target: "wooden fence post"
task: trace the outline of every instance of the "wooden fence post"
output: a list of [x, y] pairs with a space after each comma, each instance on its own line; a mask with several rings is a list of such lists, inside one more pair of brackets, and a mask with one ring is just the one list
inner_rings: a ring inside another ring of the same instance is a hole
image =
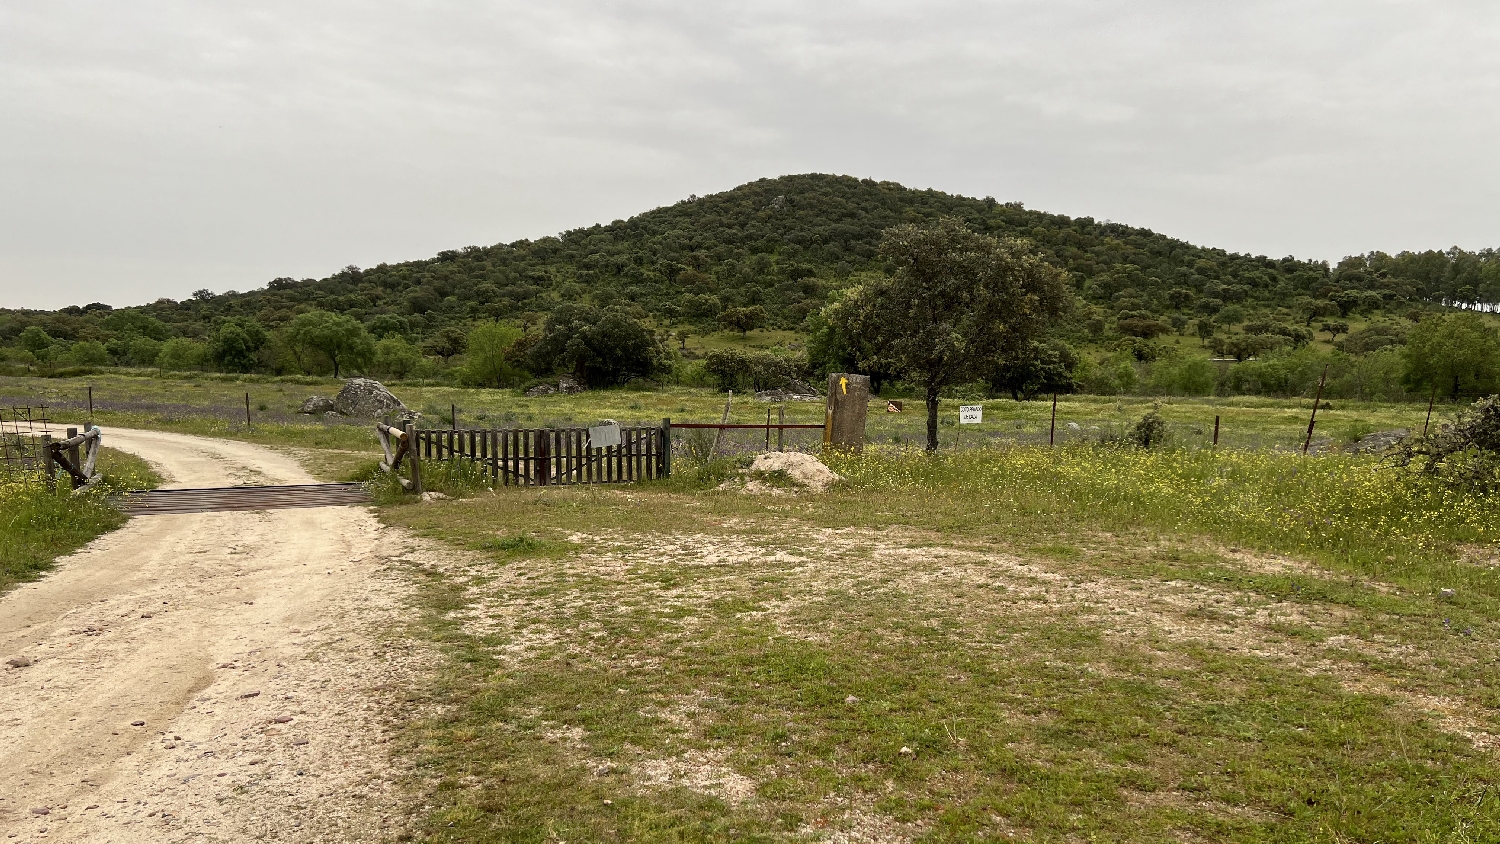
[[252, 428], [251, 420], [250, 399], [248, 392], [246, 392], [244, 396], [245, 408], [245, 414], [247, 429], [249, 432]]
[[[784, 428], [777, 427], [777, 452], [784, 452]], [[785, 401], [783, 400], [778, 406], [778, 425], [785, 425]]]
[[[716, 455], [720, 444], [724, 428], [716, 428], [714, 441], [707, 459], [711, 461]], [[733, 392], [730, 388], [720, 423], [722, 425], [729, 423], [733, 394]]]
[[1220, 416], [1216, 414], [1215, 419], [1213, 435], [1213, 444], [1216, 448], [1219, 442], [1220, 426]]
[[[81, 469], [80, 451], [78, 444], [73, 444], [68, 449], [68, 455], [69, 461], [75, 469]], [[66, 436], [69, 441], [78, 436], [78, 428], [66, 428]]]
[[1424, 438], [1427, 436], [1430, 424], [1430, 420], [1435, 402], [1437, 387], [1434, 386], [1431, 393], [1422, 435]]
[[44, 470], [47, 478], [51, 481], [55, 481], [56, 471], [56, 466], [51, 446], [52, 444], [52, 438], [50, 434], [43, 434], [41, 438]]
[[407, 439], [411, 470], [411, 490], [414, 494], [421, 495], [423, 491], [420, 467], [420, 450], [417, 438], [417, 430], [412, 421], [406, 421], [403, 425], [403, 431]]
[[1058, 397], [1055, 391], [1052, 398], [1051, 419], [1049, 431], [1049, 446], [1055, 446], [1055, 439], [1056, 417], [1057, 405]]
[[1325, 365], [1316, 393], [1314, 405], [1310, 419], [1302, 452], [1305, 456], [1309, 451], [1311, 439], [1313, 435], [1317, 411], [1321, 403], [1321, 396], [1326, 380], [1328, 365]]
[[539, 429], [534, 433], [535, 441], [535, 456], [537, 485], [544, 486], [549, 483], [550, 468], [550, 456], [549, 431], [545, 429]]
[[870, 390], [870, 380], [868, 375], [841, 373], [831, 373], [828, 378], [828, 392], [825, 416], [825, 446], [857, 452], [862, 450]]

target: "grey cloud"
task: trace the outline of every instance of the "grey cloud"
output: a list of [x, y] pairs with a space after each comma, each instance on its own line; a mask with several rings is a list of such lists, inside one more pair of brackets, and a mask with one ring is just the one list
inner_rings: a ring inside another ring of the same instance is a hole
[[0, 305], [55, 306], [98, 299], [120, 305], [196, 289], [249, 289], [277, 276], [323, 275], [341, 266], [428, 256], [443, 248], [531, 237], [611, 219], [762, 176], [811, 171], [849, 173], [1124, 221], [1232, 250], [1329, 258], [1371, 249], [1496, 245], [1495, 97], [1500, 87], [1500, 8], [1489, 2], [1238, 2], [647, 3], [278, 2], [252, 4], [0, 0]]

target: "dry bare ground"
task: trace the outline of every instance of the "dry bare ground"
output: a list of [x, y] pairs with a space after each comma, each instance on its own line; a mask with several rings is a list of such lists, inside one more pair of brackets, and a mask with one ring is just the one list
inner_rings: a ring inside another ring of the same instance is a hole
[[[0, 663], [22, 656], [29, 667], [0, 667], [0, 830], [8, 840], [113, 842], [378, 840], [398, 833], [406, 819], [395, 781], [402, 771], [388, 755], [389, 713], [400, 711], [398, 688], [423, 665], [426, 655], [398, 635], [406, 614], [407, 586], [390, 561], [412, 549], [401, 533], [384, 527], [363, 507], [142, 516], [61, 561], [54, 574], [0, 598]], [[175, 487], [313, 482], [293, 460], [260, 446], [174, 434], [110, 429], [108, 444], [143, 456]]]

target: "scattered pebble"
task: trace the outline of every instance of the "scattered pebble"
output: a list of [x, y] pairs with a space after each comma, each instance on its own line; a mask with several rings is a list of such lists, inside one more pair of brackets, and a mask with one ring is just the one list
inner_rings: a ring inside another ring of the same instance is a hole
[[914, 750], [907, 746], [902, 746], [899, 752], [903, 755], [914, 755]]
[[146, 722], [142, 720], [137, 720], [130, 723], [131, 726], [138, 727], [144, 726]]
[[859, 702], [859, 698], [851, 694], [845, 698], [845, 704], [854, 704]]
[[252, 691], [239, 695], [239, 699], [247, 699], [257, 697], [262, 693], [258, 691]]
[[1440, 596], [1445, 599], [1450, 599], [1456, 596], [1456, 590], [1451, 588], [1442, 588], [1440, 591]]
[[277, 724], [288, 723], [292, 721], [294, 717], [288, 716], [278, 716], [273, 718], [269, 719], [269, 723], [275, 723]]
[[50, 808], [44, 807], [38, 807], [36, 808], [32, 808], [31, 812], [36, 815], [50, 815]]
[[33, 661], [28, 657], [24, 655], [18, 655], [7, 660], [7, 665], [13, 668], [25, 668], [33, 665]]

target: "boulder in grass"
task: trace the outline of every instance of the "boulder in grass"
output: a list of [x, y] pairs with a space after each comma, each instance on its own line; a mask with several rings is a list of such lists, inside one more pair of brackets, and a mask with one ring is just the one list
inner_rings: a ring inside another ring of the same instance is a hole
[[305, 400], [299, 408], [299, 413], [315, 415], [336, 412], [334, 400], [326, 397], [318, 396], [312, 396]]
[[406, 414], [408, 410], [405, 405], [376, 380], [365, 378], [352, 378], [347, 380], [332, 402], [332, 409], [346, 416], [371, 419], [392, 414]]
[[1410, 433], [1409, 429], [1396, 429], [1372, 433], [1362, 438], [1347, 449], [1351, 452], [1371, 454], [1384, 452], [1401, 443]]

